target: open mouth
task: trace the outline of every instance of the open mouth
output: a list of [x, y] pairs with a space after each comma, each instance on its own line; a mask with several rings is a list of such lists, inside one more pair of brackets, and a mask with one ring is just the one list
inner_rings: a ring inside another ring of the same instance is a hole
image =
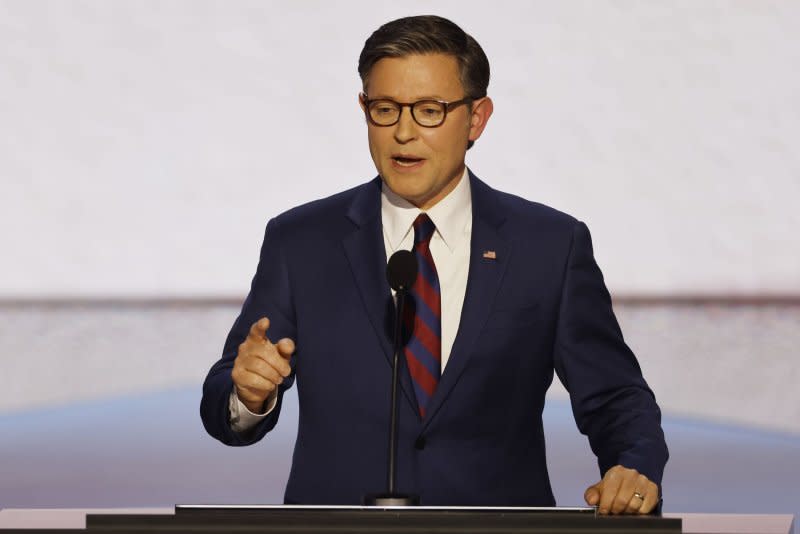
[[424, 159], [413, 156], [403, 155], [392, 156], [392, 161], [397, 165], [403, 167], [412, 167], [417, 165], [421, 163]]

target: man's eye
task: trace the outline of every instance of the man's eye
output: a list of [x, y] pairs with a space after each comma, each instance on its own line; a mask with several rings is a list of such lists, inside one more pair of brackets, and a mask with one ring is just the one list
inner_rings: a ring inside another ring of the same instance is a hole
[[393, 113], [395, 110], [395, 108], [387, 105], [388, 106], [377, 106], [374, 108], [374, 112], [385, 115]]
[[417, 111], [422, 114], [429, 117], [433, 117], [437, 116], [441, 114], [441, 109], [436, 106], [423, 106]]

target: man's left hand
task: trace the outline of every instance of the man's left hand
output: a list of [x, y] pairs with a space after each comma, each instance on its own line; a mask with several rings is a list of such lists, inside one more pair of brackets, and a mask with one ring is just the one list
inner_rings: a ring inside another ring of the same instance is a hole
[[659, 501], [659, 491], [657, 485], [634, 469], [629, 469], [621, 465], [616, 465], [608, 470], [601, 481], [589, 487], [584, 494], [585, 501], [592, 506], [598, 506], [598, 514], [648, 514], [655, 508]]

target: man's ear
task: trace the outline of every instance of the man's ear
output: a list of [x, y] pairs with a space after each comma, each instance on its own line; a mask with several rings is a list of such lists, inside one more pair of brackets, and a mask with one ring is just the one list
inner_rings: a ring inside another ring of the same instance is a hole
[[493, 103], [490, 97], [484, 97], [473, 102], [470, 120], [469, 140], [474, 142], [480, 137], [493, 111]]
[[365, 95], [363, 92], [359, 92], [358, 97], [358, 101], [361, 108], [363, 112], [366, 112], [364, 98], [365, 100]]

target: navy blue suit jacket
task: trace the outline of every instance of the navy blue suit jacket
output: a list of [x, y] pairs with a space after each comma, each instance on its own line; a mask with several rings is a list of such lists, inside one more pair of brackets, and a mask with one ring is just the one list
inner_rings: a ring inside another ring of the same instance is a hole
[[[602, 473], [617, 463], [637, 469], [659, 485], [667, 456], [658, 407], [635, 358], [623, 340], [601, 272], [594, 260], [588, 229], [582, 222], [548, 207], [493, 190], [470, 173], [473, 215], [469, 276], [459, 329], [446, 367], [428, 408], [428, 416], [421, 420], [407, 368], [402, 370], [399, 409], [398, 491], [420, 494], [423, 505], [555, 505], [547, 473], [541, 413], [554, 370], [569, 391], [577, 427], [588, 437]], [[247, 445], [261, 440], [278, 422], [283, 394], [296, 378], [299, 400], [299, 428], [285, 498], [286, 503], [358, 504], [364, 494], [384, 490], [386, 481], [393, 303], [385, 274], [386, 258], [381, 226], [380, 178], [350, 190], [295, 208], [271, 220], [267, 225], [259, 265], [243, 308], [226, 341], [222, 358], [212, 367], [204, 384], [200, 415], [209, 434], [229, 445]], [[276, 409], [247, 435], [236, 434], [229, 426], [228, 398], [232, 389], [231, 372], [238, 348], [254, 322], [264, 315], [272, 321], [267, 335], [274, 341], [286, 337], [296, 340], [292, 379], [281, 384]], [[494, 251], [497, 258], [484, 258], [484, 251]]]

